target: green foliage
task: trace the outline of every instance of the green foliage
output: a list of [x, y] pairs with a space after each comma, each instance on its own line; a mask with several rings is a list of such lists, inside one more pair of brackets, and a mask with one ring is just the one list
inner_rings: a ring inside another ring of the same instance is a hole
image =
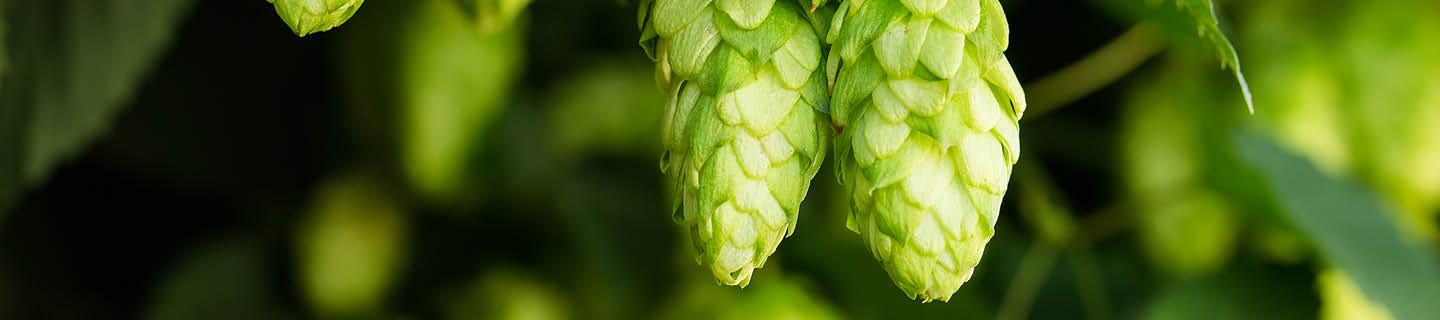
[[214, 240], [197, 246], [169, 265], [149, 298], [149, 303], [142, 318], [152, 320], [219, 319], [288, 319], [293, 316], [284, 311], [275, 297], [280, 292], [269, 285], [269, 279], [274, 276], [271, 262], [265, 254], [261, 241], [249, 238], [238, 237]]
[[1317, 310], [1313, 303], [1314, 297], [1307, 291], [1297, 292], [1290, 289], [1298, 286], [1302, 288], [1311, 284], [1305, 275], [1285, 269], [1260, 269], [1253, 267], [1244, 267], [1230, 272], [1185, 280], [1161, 290], [1155, 295], [1152, 303], [1145, 308], [1139, 318], [1154, 320], [1217, 319], [1252, 319], [1256, 320], [1297, 319], [1315, 319]]
[[1239, 85], [1245, 102], [1252, 114], [1254, 110], [1254, 103], [1250, 87], [1242, 70], [1238, 53], [1225, 34], [1221, 31], [1213, 0], [1176, 0], [1176, 5], [1190, 16], [1196, 26], [1196, 32], [1208, 44], [1223, 67], [1230, 69]]
[[1245, 133], [1236, 136], [1236, 143], [1246, 162], [1265, 175], [1268, 188], [1283, 205], [1285, 214], [1315, 245], [1328, 262], [1338, 267], [1355, 280], [1357, 286], [1364, 295], [1380, 301], [1396, 316], [1402, 319], [1421, 319], [1440, 313], [1432, 299], [1440, 296], [1440, 266], [1425, 249], [1405, 238], [1391, 221], [1388, 210], [1376, 196], [1352, 183], [1327, 176], [1303, 159], [1282, 149], [1271, 140], [1255, 133]]
[[1383, 320], [1394, 319], [1383, 306], [1377, 305], [1364, 295], [1344, 273], [1336, 270], [1326, 270], [1320, 274], [1317, 285], [1325, 304], [1322, 308], [1321, 315], [1324, 319], [1340, 320], [1345, 319], [1360, 319]]
[[8, 62], [0, 76], [0, 129], [0, 218], [22, 192], [44, 181], [49, 172], [87, 146], [94, 139], [108, 130], [111, 121], [130, 101], [132, 93], [146, 77], [157, 55], [163, 52], [176, 32], [178, 24], [193, 2], [188, 0], [153, 0], [140, 7], [118, 0], [6, 0], [0, 13], [0, 22], [5, 30], [24, 30], [5, 36], [3, 46]]
[[[0, 209], [15, 208], [0, 230], [0, 318], [450, 318], [737, 319], [1120, 318], [1187, 319], [1435, 318], [1440, 276], [1434, 251], [1440, 202], [1440, 86], [1439, 5], [1404, 0], [1268, 1], [1097, 0], [1134, 15], [1108, 20], [1085, 2], [966, 0], [659, 0], [639, 3], [642, 46], [656, 63], [640, 62], [630, 7], [607, 1], [452, 0], [372, 1], [356, 16], [359, 1], [259, 2], [151, 0], [0, 0], [0, 184]], [[331, 36], [298, 38], [278, 31], [275, 14], [315, 29], [350, 19]], [[1073, 86], [1083, 99], [1054, 99], [1044, 85], [1022, 92], [1017, 75]], [[1260, 109], [1248, 116], [1236, 105], [1249, 94], [1231, 88], [1248, 75]], [[1070, 106], [1031, 112], [1022, 124], [1026, 93]], [[837, 179], [812, 182], [830, 145]], [[1020, 127], [1026, 127], [1026, 161], [1019, 161]], [[1244, 49], [1245, 75], [1227, 38]], [[175, 32], [184, 32], [174, 51], [163, 50]]]
[[1214, 0], [1097, 0], [1120, 15], [1157, 25], [1166, 33], [1168, 40], [1200, 47], [1211, 53], [1223, 68], [1230, 70], [1242, 94], [1242, 98], [1251, 113], [1255, 113], [1255, 106], [1249, 82], [1241, 67], [1240, 57], [1234, 46], [1221, 28], [1219, 15]]

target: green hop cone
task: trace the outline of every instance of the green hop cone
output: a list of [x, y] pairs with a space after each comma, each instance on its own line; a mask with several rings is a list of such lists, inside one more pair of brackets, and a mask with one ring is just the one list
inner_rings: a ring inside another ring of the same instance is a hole
[[754, 269], [762, 267], [782, 239], [793, 232], [800, 205], [824, 157], [830, 129], [820, 110], [827, 102], [825, 82], [821, 66], [821, 40], [796, 2], [768, 0], [660, 0], [641, 4], [642, 44], [657, 63], [658, 75], [669, 95], [662, 127], [665, 150], [662, 167], [671, 185], [674, 219], [689, 232], [700, 264], [708, 267], [719, 283], [746, 286]]
[[339, 26], [351, 18], [365, 0], [266, 0], [273, 4], [277, 13], [289, 26], [296, 35], [301, 37], [311, 34], [326, 31]]
[[1008, 26], [998, 0], [845, 0], [835, 14], [826, 40], [832, 45], [828, 63], [834, 80], [831, 115], [834, 122], [843, 129], [835, 147], [838, 175], [852, 197], [848, 228], [859, 233], [898, 286], [911, 298], [946, 301], [971, 276], [991, 235], [1013, 165], [1019, 158], [1018, 121], [1025, 110], [1025, 97], [1003, 51], [1008, 47]]
[[1218, 91], [1205, 77], [1213, 69], [1205, 56], [1185, 56], [1177, 53], [1163, 68], [1132, 89], [1123, 119], [1121, 139], [1122, 179], [1136, 206], [1138, 243], [1153, 266], [1168, 276], [1195, 277], [1213, 273], [1223, 268], [1231, 256], [1240, 232], [1237, 208], [1231, 203], [1235, 200], [1206, 182], [1223, 164], [1206, 155], [1216, 153], [1216, 135], [1207, 132], [1208, 128], [1222, 126], [1223, 119], [1210, 107], [1219, 103], [1212, 93]]

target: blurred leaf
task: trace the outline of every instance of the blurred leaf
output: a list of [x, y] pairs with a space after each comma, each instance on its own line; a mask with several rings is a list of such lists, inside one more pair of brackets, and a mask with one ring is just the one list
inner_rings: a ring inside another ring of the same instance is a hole
[[6, 1], [0, 0], [0, 88], [3, 88], [4, 75], [6, 72], [8, 60], [7, 58], [8, 52], [6, 38], [7, 22], [8, 20], [6, 14]]
[[130, 99], [131, 93], [145, 76], [156, 57], [169, 42], [180, 19], [190, 6], [191, 0], [160, 0], [138, 1], [112, 0], [9, 0], [0, 19], [8, 24], [6, 30], [28, 30], [4, 38], [9, 61], [2, 81], [8, 85], [0, 89], [0, 211], [5, 211], [18, 194], [29, 186], [41, 183], [52, 168], [82, 150], [88, 142], [106, 130], [111, 120]]
[[1146, 307], [1142, 318], [1153, 320], [1218, 319], [1314, 319], [1315, 297], [1296, 292], [1304, 292], [1309, 285], [1308, 274], [1289, 270], [1261, 270], [1241, 269], [1204, 278], [1192, 279], [1171, 285], [1157, 293], [1154, 300]]
[[1433, 255], [1403, 236], [1390, 219], [1389, 211], [1374, 194], [1354, 184], [1327, 176], [1299, 156], [1284, 150], [1268, 138], [1252, 132], [1244, 132], [1236, 136], [1237, 148], [1246, 162], [1264, 175], [1271, 192], [1277, 197], [1289, 219], [1312, 240], [1321, 254], [1332, 264], [1340, 268], [1353, 279], [1364, 295], [1385, 306], [1400, 319], [1424, 319], [1440, 313], [1440, 305], [1433, 304], [1440, 296], [1440, 268]]
[[277, 294], [269, 285], [272, 275], [267, 268], [270, 263], [259, 244], [253, 240], [238, 238], [223, 240], [197, 247], [169, 266], [153, 292], [143, 318], [153, 320], [214, 319], [287, 319], [274, 298]]

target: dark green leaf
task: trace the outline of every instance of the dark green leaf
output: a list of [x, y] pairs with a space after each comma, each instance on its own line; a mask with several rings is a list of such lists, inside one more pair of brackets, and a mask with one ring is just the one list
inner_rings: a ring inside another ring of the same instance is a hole
[[1237, 135], [1236, 145], [1243, 160], [1262, 174], [1270, 191], [1278, 200], [1286, 216], [1313, 242], [1323, 257], [1331, 264], [1342, 269], [1354, 280], [1365, 296], [1384, 306], [1399, 319], [1426, 319], [1440, 313], [1440, 305], [1433, 303], [1440, 299], [1440, 267], [1428, 251], [1403, 236], [1390, 219], [1394, 215], [1373, 193], [1354, 184], [1324, 175], [1304, 159], [1281, 148], [1272, 140], [1251, 131]]
[[267, 268], [274, 263], [268, 260], [261, 244], [248, 238], [232, 238], [219, 240], [196, 248], [172, 264], [163, 275], [150, 299], [144, 318], [154, 320], [206, 319], [287, 319], [274, 296], [280, 294], [268, 286], [272, 274]]
[[20, 192], [31, 185], [40, 183], [55, 166], [82, 150], [93, 138], [106, 130], [111, 120], [127, 103], [132, 93], [177, 30], [176, 25], [190, 6], [191, 0], [10, 0], [3, 15], [6, 30], [28, 30], [4, 38], [8, 61], [2, 81], [8, 85], [0, 89], [0, 211], [6, 210]]

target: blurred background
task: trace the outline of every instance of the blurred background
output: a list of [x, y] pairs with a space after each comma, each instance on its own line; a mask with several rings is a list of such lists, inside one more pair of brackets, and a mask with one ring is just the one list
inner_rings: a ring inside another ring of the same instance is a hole
[[924, 304], [905, 298], [844, 223], [845, 210], [831, 168], [816, 176], [796, 231], [746, 289], [717, 286], [694, 262], [665, 209], [658, 132], [664, 102], [651, 65], [638, 46], [635, 4], [605, 0], [369, 0], [347, 24], [328, 32], [296, 38], [265, 1], [121, 0], [4, 0], [0, 2], [0, 266], [0, 319], [990, 319], [1440, 319], [1440, 219], [1440, 2], [1411, 0], [1221, 1], [1220, 24], [1237, 48], [1254, 97], [1255, 113], [1249, 114], [1237, 80], [1215, 57], [1190, 18], [1168, 0], [1003, 1], [1013, 32], [1008, 56], [1033, 102], [1021, 123], [1024, 156], [1016, 168], [994, 237], [974, 277], [947, 303]]

